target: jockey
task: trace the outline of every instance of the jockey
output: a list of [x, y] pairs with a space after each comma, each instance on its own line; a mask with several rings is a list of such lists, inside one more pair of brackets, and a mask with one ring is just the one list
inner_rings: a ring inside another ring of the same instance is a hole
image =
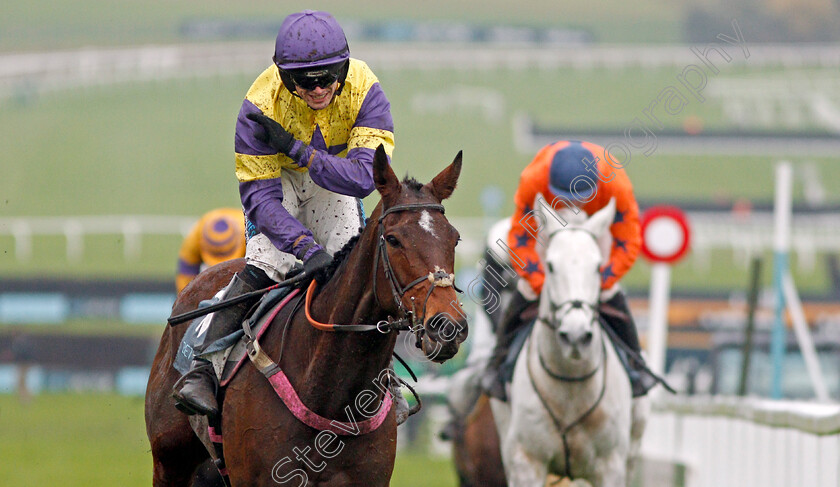
[[196, 276], [203, 268], [215, 265], [228, 260], [244, 257], [246, 245], [244, 216], [241, 209], [229, 208], [218, 208], [205, 213], [193, 226], [182, 243], [178, 256], [178, 261], [176, 279], [176, 292], [180, 293]]
[[[389, 103], [375, 75], [363, 61], [350, 58], [346, 36], [333, 16], [326, 12], [306, 10], [285, 17], [277, 36], [273, 64], [259, 75], [247, 93], [237, 118], [235, 135], [236, 169], [248, 236], [245, 269], [234, 276], [222, 295], [222, 299], [234, 297], [282, 281], [297, 260], [302, 261], [305, 273], [322, 282], [336, 252], [356, 234], [365, 221], [360, 199], [374, 191], [373, 164], [375, 149], [382, 144], [390, 157], [394, 148], [393, 123]], [[176, 405], [187, 414], [218, 415], [216, 396], [217, 381], [210, 363], [199, 352], [216, 340], [239, 329], [252, 300], [215, 312], [191, 369], [175, 386]], [[398, 422], [408, 410], [397, 384], [395, 392]]]
[[[538, 300], [545, 277], [539, 255], [534, 230], [540, 225], [532, 213], [536, 195], [542, 193], [555, 209], [573, 208], [591, 215], [604, 207], [614, 198], [616, 202], [615, 218], [605, 241], [601, 242], [603, 251], [610, 256], [601, 269], [601, 307], [606, 306], [619, 313], [601, 313], [601, 317], [629, 348], [638, 354], [641, 350], [637, 331], [619, 281], [634, 264], [641, 245], [641, 236], [638, 207], [630, 180], [619, 162], [601, 147], [588, 142], [572, 141], [559, 141], [542, 148], [522, 172], [514, 200], [516, 206], [507, 240], [514, 269], [520, 276], [516, 290], [497, 330], [497, 342], [482, 381], [482, 387], [493, 397], [506, 401], [504, 371], [499, 371], [517, 331], [523, 324], [519, 318], [521, 312]], [[656, 383], [654, 378], [646, 373], [644, 364], [631, 360], [634, 370], [630, 374], [634, 398], [643, 395]]]

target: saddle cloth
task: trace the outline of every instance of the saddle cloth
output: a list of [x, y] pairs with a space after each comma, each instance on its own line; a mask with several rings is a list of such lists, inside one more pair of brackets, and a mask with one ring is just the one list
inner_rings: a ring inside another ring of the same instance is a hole
[[[222, 386], [226, 385], [236, 372], [243, 361], [247, 356], [244, 330], [241, 328], [236, 331], [215, 341], [207, 347], [203, 353], [213, 364], [217, 376]], [[300, 293], [299, 289], [286, 286], [268, 292], [260, 298], [259, 304], [251, 315], [246, 318], [254, 336], [258, 337], [266, 331], [268, 324], [282, 307]], [[191, 322], [180, 344], [173, 366], [182, 376], [188, 371], [195, 354], [194, 345], [197, 341], [197, 329], [199, 325], [207, 316], [197, 318]], [[214, 297], [210, 300], [203, 301], [199, 304], [199, 308], [214, 304], [220, 300]]]

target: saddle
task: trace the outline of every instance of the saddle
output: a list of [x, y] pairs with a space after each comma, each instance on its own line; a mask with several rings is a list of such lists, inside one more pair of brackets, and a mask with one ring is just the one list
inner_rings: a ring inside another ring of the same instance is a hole
[[[221, 338], [206, 348], [204, 353], [209, 355], [218, 379], [221, 386], [225, 386], [234, 376], [247, 356], [245, 331], [243, 327], [233, 333]], [[297, 295], [301, 294], [299, 289], [288, 286], [270, 291], [261, 297], [253, 312], [246, 317], [244, 326], [248, 326], [254, 336], [258, 338], [267, 330], [267, 326], [282, 308]], [[197, 340], [197, 329], [204, 317], [199, 317], [191, 322], [181, 341], [176, 358], [173, 362], [173, 366], [182, 376], [187, 372], [194, 357], [194, 345]], [[220, 299], [215, 298], [200, 302], [199, 308], [215, 304]]]

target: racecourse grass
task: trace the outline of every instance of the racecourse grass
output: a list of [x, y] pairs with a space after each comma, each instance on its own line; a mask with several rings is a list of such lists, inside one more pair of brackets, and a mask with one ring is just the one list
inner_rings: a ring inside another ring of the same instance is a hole
[[145, 433], [142, 397], [124, 397], [112, 394], [43, 394], [35, 396], [27, 403], [21, 403], [15, 395], [0, 395], [0, 453], [5, 485], [36, 487], [49, 485], [78, 486], [147, 486], [151, 484], [151, 459]]
[[[151, 484], [151, 456], [146, 438], [142, 397], [126, 397], [113, 394], [65, 394], [36, 394], [28, 403], [22, 403], [16, 396], [0, 393], [0, 463], [3, 473], [2, 484], [24, 487], [40, 487], [50, 485], [61, 485], [67, 487], [146, 487]], [[454, 471], [449, 460], [430, 457], [417, 451], [399, 452], [391, 484], [395, 487], [452, 487], [456, 486]]]
[[[444, 0], [429, 0], [422, 2], [383, 0], [368, 0], [364, 5], [338, 0], [322, 0], [314, 8], [312, 2], [297, 0], [278, 2], [260, 0], [244, 3], [225, 2], [220, 0], [173, 2], [154, 0], [118, 4], [102, 0], [54, 1], [35, 0], [28, 2], [5, 2], [0, 17], [0, 51], [14, 51], [26, 49], [61, 49], [93, 45], [125, 45], [184, 42], [194, 40], [184, 36], [182, 29], [185, 22], [200, 20], [252, 21], [264, 22], [268, 19], [279, 24], [287, 14], [309, 8], [331, 11], [342, 24], [352, 20], [383, 21], [397, 28], [405, 21], [461, 22], [469, 24], [497, 24], [517, 26], [540, 26], [580, 28], [592, 33], [596, 40], [606, 42], [676, 42], [683, 40], [681, 32], [685, 15], [685, 3], [660, 0], [640, 0], [631, 4], [613, 0], [594, 10], [586, 0], [572, 0], [560, 3], [549, 0], [533, 0], [523, 3], [512, 3], [499, 0], [448, 2]], [[355, 40], [351, 31], [348, 36], [351, 43]]]
[[36, 335], [56, 335], [91, 336], [106, 337], [110, 336], [129, 337], [147, 337], [151, 339], [158, 339], [162, 336], [164, 329], [164, 323], [162, 319], [160, 323], [129, 323], [113, 319], [83, 319], [75, 318], [63, 322], [46, 324], [40, 323], [35, 324], [29, 323], [24, 324], [18, 323], [0, 323], [0, 332], [9, 331], [18, 331]]
[[[233, 121], [252, 76], [222, 77], [124, 84], [23, 97], [0, 102], [0, 146], [4, 147], [3, 176], [0, 180], [0, 217], [126, 214], [171, 215], [199, 215], [211, 207], [239, 205], [233, 166]], [[519, 174], [534, 153], [516, 151], [512, 125], [518, 115], [527, 114], [544, 126], [621, 129], [631, 123], [665, 87], [675, 84], [676, 68], [626, 69], [502, 70], [475, 72], [376, 71], [391, 101], [396, 128], [395, 172], [428, 181], [463, 149], [465, 162], [458, 189], [447, 203], [447, 216], [483, 217], [482, 191], [493, 185], [504, 197], [496, 216], [510, 215]], [[759, 204], [772, 202], [774, 157], [681, 156], [637, 151], [627, 168], [640, 201], [717, 201], [726, 204], [745, 198]], [[0, 234], [0, 277], [172, 278], [180, 237], [143, 236], [141, 255], [135, 260], [125, 260], [121, 235], [85, 236], [85, 252], [79, 261], [68, 260], [63, 237], [33, 237], [33, 257], [28, 261], [16, 259], [13, 237]], [[715, 253], [708, 269], [695, 267], [690, 260], [676, 268], [674, 286], [695, 289], [741, 290], [747, 281], [746, 266], [733, 266], [731, 252]], [[680, 115], [661, 119], [670, 128], [680, 128], [688, 116], [701, 118], [708, 129], [728, 129], [721, 102], [709, 97], [705, 103], [691, 102]], [[813, 163], [831, 203], [840, 192], [840, 165], [828, 158], [793, 158], [794, 164]], [[808, 289], [824, 289], [828, 279], [821, 263], [816, 270], [797, 273], [797, 282]], [[650, 274], [641, 262], [624, 280], [629, 287], [644, 291]], [[779, 74], [776, 69], [749, 71], [727, 66], [716, 78]], [[364, 200], [368, 214], [379, 199], [374, 195]], [[802, 184], [795, 185], [795, 199], [802, 202]], [[463, 235], [476, 241], [483, 235]]]

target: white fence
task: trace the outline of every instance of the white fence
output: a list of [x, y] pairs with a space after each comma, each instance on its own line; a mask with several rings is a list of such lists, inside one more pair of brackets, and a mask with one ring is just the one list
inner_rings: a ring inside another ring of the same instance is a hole
[[134, 260], [140, 256], [142, 249], [142, 236], [147, 235], [176, 235], [185, 236], [198, 218], [182, 216], [119, 215], [109, 216], [32, 217], [0, 218], [0, 236], [11, 236], [14, 240], [15, 258], [20, 261], [26, 261], [32, 259], [33, 237], [38, 236], [64, 236], [66, 240], [66, 253], [68, 261], [79, 261], [83, 257], [85, 244], [84, 237], [90, 235], [122, 235], [124, 244], [124, 256], [126, 260]]
[[[262, 42], [239, 42], [110, 48], [91, 48], [67, 51], [10, 54], [0, 55], [0, 97], [24, 95], [30, 91], [46, 92], [84, 86], [190, 77], [222, 76], [257, 72], [269, 65], [274, 40]], [[629, 67], [649, 68], [667, 66], [681, 66], [700, 62], [687, 45], [642, 46], [592, 45], [530, 47], [478, 46], [469, 44], [411, 43], [359, 43], [352, 44], [354, 56], [365, 60], [377, 70], [397, 70], [408, 69], [460, 71], [476, 70], [569, 69], [623, 69]], [[805, 67], [832, 68], [840, 66], [840, 45], [828, 44], [771, 45], [749, 45], [749, 66], [767, 66], [787, 69]]]
[[[33, 258], [33, 238], [40, 236], [64, 236], [66, 240], [66, 254], [69, 261], [77, 261], [83, 258], [86, 235], [120, 235], [123, 239], [125, 260], [135, 260], [141, 255], [143, 235], [162, 235], [185, 236], [198, 216], [112, 215], [105, 216], [37, 217], [20, 217], [0, 218], [0, 237], [11, 236], [14, 240], [15, 258], [21, 262]], [[716, 250], [732, 251], [733, 262], [746, 268], [751, 257], [772, 248], [772, 214], [768, 212], [753, 212], [747, 216], [729, 212], [688, 212], [692, 230], [692, 253], [694, 265], [702, 270], [711, 264], [711, 253]], [[840, 249], [840, 214], [825, 213], [821, 214], [796, 214], [793, 219], [792, 251], [801, 270], [807, 271], [815, 268], [817, 256], [824, 253], [833, 253]], [[464, 240], [457, 249], [460, 262], [467, 265], [475, 263], [483, 251], [486, 229], [493, 222], [481, 217], [456, 217], [451, 221], [460, 231]]]
[[684, 465], [686, 469], [686, 487], [837, 487], [840, 483], [840, 404], [822, 404], [712, 396], [703, 398], [663, 398], [655, 405], [643, 440], [642, 453], [646, 459], [665, 461]]

